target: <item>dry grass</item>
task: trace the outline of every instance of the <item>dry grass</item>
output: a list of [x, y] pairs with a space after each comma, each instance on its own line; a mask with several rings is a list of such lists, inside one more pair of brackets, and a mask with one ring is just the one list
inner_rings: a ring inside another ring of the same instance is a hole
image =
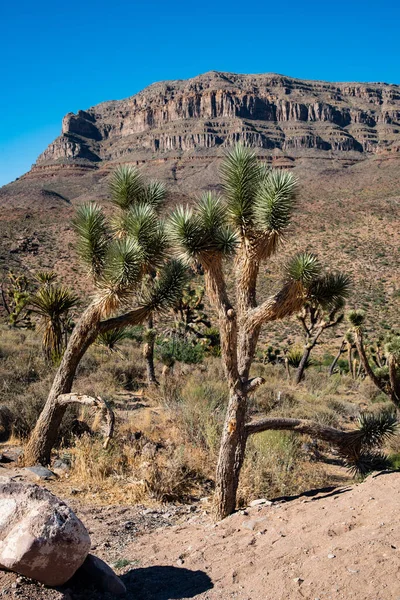
[[[144, 367], [140, 345], [131, 340], [124, 340], [120, 353], [110, 353], [96, 345], [90, 348], [80, 366], [74, 386], [74, 390], [91, 395], [101, 395], [113, 405], [117, 415], [116, 434], [107, 451], [102, 447], [103, 439], [97, 434], [98, 422], [94, 411], [73, 411], [66, 417], [56, 454], [67, 457], [72, 466], [66, 479], [56, 485], [61, 486], [64, 496], [73, 488], [84, 501], [100, 504], [151, 504], [167, 501], [184, 502], [211, 494], [225, 407], [228, 397], [220, 359], [211, 357], [199, 365], [177, 364], [159, 388], [147, 390], [144, 385]], [[252, 399], [249, 416], [265, 415], [309, 418], [334, 426], [351, 426], [360, 409], [367, 407], [378, 409], [382, 401], [366, 381], [355, 382], [346, 376], [328, 377], [326, 370], [315, 367], [308, 369], [305, 382], [296, 388], [287, 378], [283, 367], [256, 363], [253, 375], [261, 375], [267, 380]], [[317, 457], [329, 450], [323, 445], [314, 446], [309, 440], [284, 432], [267, 432], [253, 437], [249, 440], [239, 493], [239, 501], [243, 504], [256, 497], [273, 497], [293, 494], [333, 482], [332, 473]], [[28, 434], [47, 395], [55, 370], [41, 358], [39, 336], [33, 331], [23, 332], [2, 327], [0, 346], [0, 373], [2, 389], [2, 400], [18, 417], [13, 431], [21, 437]], [[71, 424], [75, 421], [88, 423], [93, 434], [70, 438]], [[157, 370], [161, 374], [162, 365], [157, 363]], [[395, 444], [391, 452], [398, 451]]]

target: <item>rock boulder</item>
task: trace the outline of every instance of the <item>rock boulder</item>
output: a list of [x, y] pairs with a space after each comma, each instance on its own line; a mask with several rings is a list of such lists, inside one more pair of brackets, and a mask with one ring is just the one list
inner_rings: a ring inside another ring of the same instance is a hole
[[68, 506], [48, 491], [38, 486], [3, 480], [0, 479], [0, 568], [11, 570], [50, 586], [62, 585], [70, 579], [85, 560], [90, 548], [90, 537], [85, 527]]

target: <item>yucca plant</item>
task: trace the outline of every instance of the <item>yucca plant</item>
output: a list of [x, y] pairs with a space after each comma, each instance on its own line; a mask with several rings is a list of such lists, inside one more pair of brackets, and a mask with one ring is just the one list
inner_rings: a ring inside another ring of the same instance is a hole
[[43, 285], [48, 285], [55, 282], [53, 281], [55, 281], [57, 277], [57, 273], [53, 271], [37, 271], [34, 276], [35, 280], [39, 283]]
[[[347, 286], [347, 280], [322, 280], [321, 265], [312, 253], [300, 253], [283, 266], [283, 277], [280, 289], [262, 302], [257, 303], [256, 294], [260, 265], [277, 253], [280, 244], [286, 237], [296, 204], [297, 186], [296, 178], [291, 171], [269, 169], [259, 161], [252, 150], [239, 145], [226, 154], [221, 169], [223, 197], [208, 192], [200, 198], [194, 209], [179, 207], [173, 212], [168, 224], [172, 241], [180, 258], [188, 263], [200, 264], [204, 272], [206, 292], [217, 313], [221, 342], [221, 353], [230, 392], [216, 475], [216, 513], [221, 519], [234, 511], [240, 471], [244, 459], [247, 437], [253, 432], [246, 422], [249, 395], [264, 381], [261, 377], [250, 378], [250, 372], [261, 328], [265, 323], [288, 317], [298, 312], [317, 295], [324, 307], [332, 307]], [[224, 260], [234, 260], [234, 302], [228, 294], [224, 270]]]
[[106, 349], [110, 354], [113, 353], [120, 354], [120, 350], [119, 346], [121, 342], [129, 337], [128, 329], [120, 329], [116, 328], [108, 331], [105, 331], [99, 334], [96, 340], [96, 343]]
[[376, 414], [368, 412], [361, 413], [358, 420], [358, 429], [348, 433], [346, 441], [339, 449], [339, 453], [352, 473], [363, 477], [374, 470], [388, 468], [388, 462], [387, 457], [380, 449], [382, 445], [397, 433], [399, 425], [395, 411], [385, 409]]
[[64, 286], [57, 286], [50, 283], [54, 279], [45, 280], [44, 286], [38, 290], [35, 294], [30, 297], [29, 303], [32, 313], [38, 317], [43, 333], [42, 346], [47, 359], [57, 363], [61, 357], [65, 346], [66, 336], [66, 331], [69, 311], [78, 305], [78, 296]]
[[297, 316], [303, 330], [305, 340], [301, 359], [297, 367], [295, 382], [298, 385], [303, 378], [305, 369], [309, 363], [310, 355], [313, 348], [319, 343], [320, 338], [324, 331], [337, 327], [343, 320], [345, 302], [350, 292], [351, 282], [350, 277], [342, 273], [319, 273], [309, 282], [306, 300], [300, 312]]
[[[70, 394], [77, 366], [86, 351], [99, 335], [143, 322], [157, 311], [166, 310], [174, 304], [179, 297], [186, 278], [185, 268], [179, 261], [168, 259], [167, 239], [163, 222], [158, 218], [157, 211], [163, 186], [154, 183], [146, 184], [136, 168], [125, 166], [117, 169], [111, 176], [110, 191], [115, 213], [109, 219], [97, 203], [87, 203], [78, 208], [73, 222], [77, 238], [77, 250], [87, 272], [91, 276], [96, 292], [92, 300], [78, 321], [71, 335], [45, 405], [25, 450], [25, 462], [32, 464], [47, 464], [66, 408], [66, 395]], [[144, 279], [155, 269], [157, 274], [144, 286]], [[123, 314], [115, 316], [122, 308], [126, 310]], [[59, 396], [63, 398], [62, 402], [58, 401]], [[120, 226], [123, 219], [124, 227]]]

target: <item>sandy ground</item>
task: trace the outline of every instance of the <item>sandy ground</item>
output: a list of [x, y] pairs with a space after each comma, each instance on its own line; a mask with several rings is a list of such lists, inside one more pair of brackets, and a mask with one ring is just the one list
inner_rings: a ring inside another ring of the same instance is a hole
[[[167, 506], [153, 509], [142, 507], [86, 507], [73, 499], [69, 502], [88, 528], [92, 539], [94, 553], [113, 565], [127, 586], [129, 600], [166, 600], [195, 598], [206, 600], [226, 599], [251, 600], [294, 600], [298, 599], [323, 600], [400, 600], [400, 525], [398, 516], [400, 503], [400, 473], [384, 473], [371, 476], [361, 484], [299, 497], [293, 500], [248, 508], [215, 525], [205, 504], [182, 507]], [[72, 584], [60, 590], [50, 590], [18, 578], [13, 574], [0, 572], [0, 598], [18, 597], [24, 600], [84, 600], [111, 598], [93, 590], [83, 590]]]

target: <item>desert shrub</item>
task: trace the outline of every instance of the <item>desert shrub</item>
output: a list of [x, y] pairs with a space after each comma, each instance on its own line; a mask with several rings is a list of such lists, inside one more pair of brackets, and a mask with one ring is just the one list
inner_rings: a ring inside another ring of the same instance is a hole
[[156, 350], [156, 354], [164, 364], [172, 363], [176, 361], [191, 364], [196, 364], [201, 363], [204, 359], [205, 349], [201, 344], [195, 343], [195, 344], [185, 339], [175, 338], [174, 339], [164, 340], [157, 343]]
[[342, 417], [348, 417], [346, 416], [354, 417], [358, 414], [359, 410], [357, 406], [351, 403], [332, 396], [332, 397], [328, 396], [326, 399], [326, 406], [337, 414]]
[[144, 371], [144, 366], [125, 361], [120, 363], [118, 362], [110, 365], [107, 370], [111, 375], [116, 387], [124, 389], [128, 391], [137, 391], [143, 385]]
[[239, 503], [245, 506], [251, 499], [263, 497], [271, 498], [299, 493], [311, 487], [317, 487], [323, 485], [327, 480], [322, 468], [315, 463], [310, 465], [308, 457], [302, 449], [305, 441], [293, 433], [269, 431], [261, 433], [251, 437], [248, 443], [247, 451], [239, 493]]
[[198, 383], [198, 379], [192, 376], [185, 383], [176, 397], [175, 404], [171, 407], [174, 412], [179, 423], [179, 427], [187, 440], [194, 445], [215, 453], [218, 448], [222, 427], [224, 411], [228, 397], [227, 387], [224, 381], [216, 381], [203, 377], [204, 383]]

